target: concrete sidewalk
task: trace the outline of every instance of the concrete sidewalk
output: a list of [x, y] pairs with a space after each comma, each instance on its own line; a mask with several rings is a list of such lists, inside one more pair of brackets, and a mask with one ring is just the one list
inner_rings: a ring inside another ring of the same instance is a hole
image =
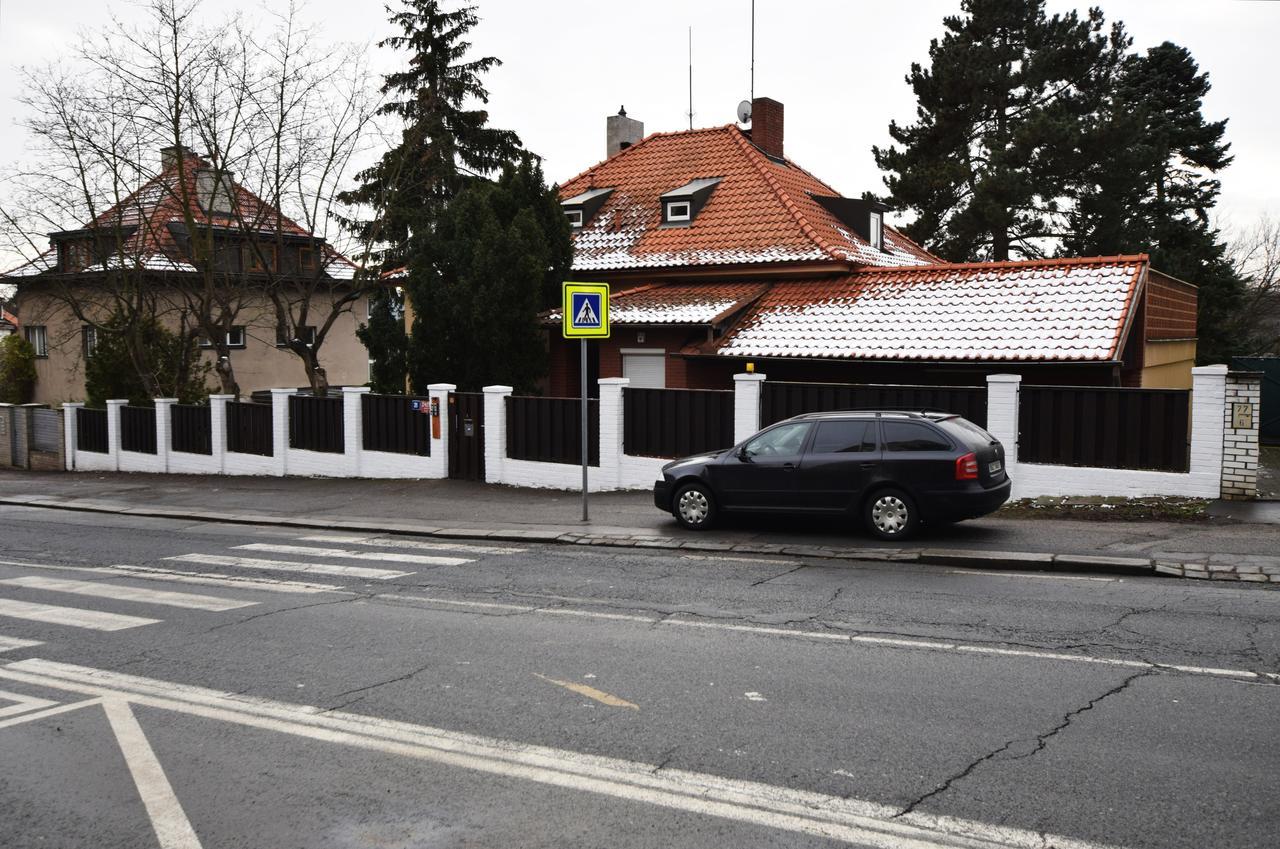
[[848, 522], [767, 518], [731, 519], [711, 532], [689, 533], [653, 506], [649, 492], [617, 492], [591, 495], [591, 522], [582, 524], [580, 494], [559, 491], [519, 489], [460, 481], [392, 481], [298, 478], [18, 472], [0, 472], [0, 504], [353, 531], [520, 540], [859, 559], [906, 560], [968, 566], [1150, 573], [1280, 584], [1280, 537], [1280, 525], [1241, 523], [1230, 520], [1191, 523], [989, 518], [927, 530], [909, 544], [895, 545], [872, 539]]

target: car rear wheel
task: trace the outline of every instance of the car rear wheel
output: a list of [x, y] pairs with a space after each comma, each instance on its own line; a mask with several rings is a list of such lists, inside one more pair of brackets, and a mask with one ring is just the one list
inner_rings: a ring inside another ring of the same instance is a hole
[[714, 499], [709, 489], [702, 483], [690, 483], [678, 489], [673, 500], [673, 513], [678, 522], [688, 530], [705, 530], [712, 525], [716, 517], [716, 509]]
[[865, 524], [872, 535], [885, 540], [903, 540], [913, 535], [919, 524], [918, 512], [912, 499], [904, 492], [894, 489], [886, 489], [875, 492], [868, 500], [864, 512]]

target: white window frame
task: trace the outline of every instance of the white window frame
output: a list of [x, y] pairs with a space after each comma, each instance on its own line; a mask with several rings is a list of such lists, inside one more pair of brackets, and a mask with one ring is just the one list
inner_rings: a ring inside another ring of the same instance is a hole
[[883, 250], [883, 213], [876, 211], [872, 211], [869, 217], [869, 242], [872, 248], [879, 250]]
[[573, 229], [578, 229], [582, 228], [584, 224], [583, 215], [583, 211], [579, 209], [570, 209], [565, 211], [565, 215]]
[[89, 325], [82, 325], [82, 339], [83, 355], [87, 359], [95, 353], [97, 345], [97, 338], [96, 327]]
[[[230, 348], [241, 349], [246, 348], [247, 336], [245, 326], [233, 326], [226, 334], [225, 339], [226, 345]], [[199, 342], [199, 347], [207, 349], [214, 347], [213, 342], [203, 337]], [[239, 342], [234, 340], [238, 334]]]
[[47, 327], [38, 325], [24, 326], [24, 335], [28, 343], [30, 343], [35, 350], [35, 356], [39, 358], [48, 358], [47, 333]]
[[[679, 223], [691, 221], [692, 215], [692, 202], [687, 200], [680, 200], [676, 201], [666, 201], [666, 222]], [[675, 210], [682, 207], [682, 212], [678, 214]]]

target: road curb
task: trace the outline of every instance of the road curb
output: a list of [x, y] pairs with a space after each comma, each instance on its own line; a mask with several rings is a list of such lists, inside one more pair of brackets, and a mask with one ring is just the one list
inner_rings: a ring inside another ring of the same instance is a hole
[[423, 537], [518, 542], [538, 542], [578, 545], [709, 552], [719, 554], [749, 554], [795, 556], [825, 559], [914, 563], [998, 570], [1096, 572], [1114, 574], [1280, 584], [1280, 567], [1247, 573], [1220, 565], [1149, 558], [986, 550], [885, 548], [844, 548], [751, 542], [738, 544], [691, 538], [685, 539], [646, 534], [594, 534], [541, 529], [488, 529], [439, 526], [373, 518], [339, 519], [270, 516], [132, 505], [95, 499], [57, 500], [35, 495], [0, 496], [0, 505], [24, 506], [71, 511], [237, 524], [375, 533], [393, 533]]

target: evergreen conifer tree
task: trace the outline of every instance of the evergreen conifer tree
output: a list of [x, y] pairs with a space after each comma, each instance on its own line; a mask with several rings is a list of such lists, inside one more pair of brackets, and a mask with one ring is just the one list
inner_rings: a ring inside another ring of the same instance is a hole
[[385, 288], [371, 296], [368, 323], [359, 325], [357, 336], [368, 350], [370, 361], [370, 385], [373, 392], [381, 394], [404, 394], [407, 369], [408, 339], [405, 329], [403, 305], [403, 295], [393, 289]]

